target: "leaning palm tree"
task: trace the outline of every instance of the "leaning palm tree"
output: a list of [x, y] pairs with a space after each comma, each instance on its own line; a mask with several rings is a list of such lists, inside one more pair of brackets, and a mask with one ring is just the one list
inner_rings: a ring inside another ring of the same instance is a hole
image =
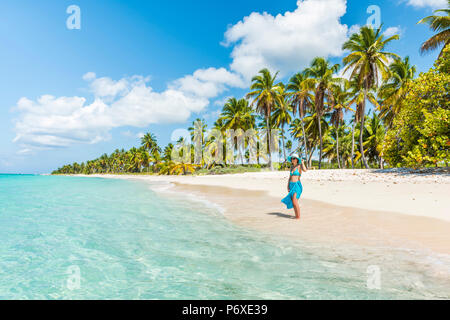
[[351, 102], [350, 98], [351, 94], [348, 90], [348, 83], [343, 85], [337, 85], [333, 86], [331, 95], [329, 103], [331, 108], [331, 116], [330, 123], [336, 128], [335, 132], [336, 136], [336, 157], [339, 169], [341, 169], [340, 157], [339, 148], [339, 128], [342, 123], [344, 119], [344, 111], [351, 110], [350, 106]]
[[[378, 85], [380, 75], [385, 80], [389, 74], [388, 63], [388, 58], [398, 58], [398, 56], [392, 53], [386, 52], [384, 50], [388, 43], [399, 38], [398, 34], [385, 39], [381, 31], [381, 27], [375, 30], [370, 26], [363, 26], [359, 32], [352, 35], [349, 40], [344, 43], [342, 49], [351, 51], [343, 60], [345, 67], [344, 73], [352, 69], [351, 78], [356, 77], [363, 90], [363, 97], [361, 109], [362, 115], [360, 121], [360, 127], [364, 129], [365, 111], [365, 106], [368, 94], [370, 89]], [[363, 130], [360, 130], [359, 140], [360, 144], [360, 151], [363, 163], [365, 168], [369, 168], [366, 160], [364, 156], [363, 143]]]
[[312, 61], [311, 66], [304, 71], [306, 77], [309, 77], [305, 82], [306, 88], [314, 88], [314, 104], [317, 117], [319, 132], [319, 141], [320, 145], [319, 154], [319, 170], [321, 167], [323, 145], [321, 121], [325, 111], [325, 98], [330, 95], [331, 87], [336, 84], [342, 82], [342, 79], [334, 76], [339, 69], [339, 64], [332, 65], [330, 61], [318, 56]]
[[381, 98], [380, 109], [380, 117], [383, 118], [388, 127], [392, 126], [393, 119], [396, 114], [398, 114], [401, 108], [402, 102], [406, 96], [409, 83], [414, 80], [414, 76], [416, 71], [416, 67], [410, 65], [409, 57], [405, 57], [403, 60], [397, 59], [389, 66], [390, 74], [388, 79], [384, 81], [379, 90], [377, 95]]
[[308, 154], [306, 135], [304, 127], [304, 118], [313, 103], [314, 96], [311, 92], [311, 88], [308, 88], [305, 80], [308, 78], [302, 73], [298, 73], [291, 77], [287, 86], [287, 90], [290, 91], [291, 101], [293, 108], [293, 114], [295, 118], [297, 110], [300, 118], [300, 122], [302, 129], [304, 150], [305, 154]]
[[[447, 0], [447, 8], [443, 9], [435, 10], [433, 15], [426, 17], [422, 19], [417, 23], [422, 24], [428, 24], [431, 30], [438, 33], [429, 39], [422, 44], [420, 50], [422, 54], [428, 52], [432, 51], [441, 46], [443, 47], [439, 55], [441, 57], [445, 48], [450, 42], [450, 0]], [[443, 15], [438, 15], [439, 13], [443, 13]]]
[[273, 167], [271, 153], [271, 129], [269, 124], [272, 112], [275, 106], [280, 100], [280, 93], [281, 87], [277, 84], [275, 82], [278, 72], [273, 76], [267, 68], [260, 70], [258, 75], [253, 77], [250, 89], [253, 90], [245, 97], [253, 99], [252, 105], [256, 105], [256, 111], [265, 117], [267, 132], [268, 154], [268, 165], [272, 171]]

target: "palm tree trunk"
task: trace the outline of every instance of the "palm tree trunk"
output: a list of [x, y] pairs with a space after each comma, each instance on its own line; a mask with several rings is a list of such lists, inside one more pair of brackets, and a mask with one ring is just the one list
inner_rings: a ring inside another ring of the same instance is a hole
[[284, 137], [285, 139], [284, 134], [284, 125], [283, 123], [282, 130], [282, 137], [283, 149], [284, 157], [284, 161], [285, 163], [287, 159], [286, 154], [285, 140]]
[[307, 145], [306, 135], [304, 126], [303, 117], [300, 117], [302, 128], [303, 135], [304, 145], [305, 155], [307, 155], [308, 154]]
[[269, 159], [268, 164], [271, 171], [273, 171], [274, 170], [272, 162], [271, 151], [271, 132], [269, 124], [269, 119], [270, 115], [266, 117], [267, 133], [268, 151], [269, 155], [268, 153]]
[[339, 140], [338, 127], [336, 127], [336, 144], [337, 160], [339, 169], [341, 169], [340, 159], [339, 150]]
[[360, 145], [361, 158], [364, 165], [366, 169], [369, 169], [364, 153], [363, 138], [364, 129], [365, 115], [365, 108], [368, 90], [367, 85], [364, 91], [364, 99], [362, 105], [361, 123], [359, 139]]
[[308, 156], [308, 161], [309, 165], [307, 166], [312, 167], [312, 156], [315, 150], [314, 148], [311, 148], [310, 152]]
[[355, 137], [356, 120], [356, 116], [355, 115], [355, 119], [353, 123], [352, 130], [352, 144], [351, 157], [352, 169], [355, 169], [354, 156]]
[[320, 116], [318, 113], [318, 120], [319, 136], [320, 144], [319, 157], [319, 161], [318, 168], [321, 169], [322, 153], [323, 141], [322, 137], [321, 122]]

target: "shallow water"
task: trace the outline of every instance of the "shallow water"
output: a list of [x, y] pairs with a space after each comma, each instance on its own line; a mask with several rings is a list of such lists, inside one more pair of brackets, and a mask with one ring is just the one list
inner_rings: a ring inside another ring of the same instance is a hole
[[[170, 202], [170, 197], [158, 195], [142, 182], [94, 178], [0, 175], [0, 299], [271, 299], [369, 299], [450, 298], [450, 288], [442, 273], [448, 257], [426, 255], [405, 250], [320, 247], [310, 243], [294, 243], [280, 237], [274, 237], [237, 227], [225, 220], [217, 209], [199, 202], [177, 199]], [[368, 289], [367, 282], [376, 286], [377, 265], [380, 269], [380, 289]], [[375, 265], [375, 269], [366, 268]]]

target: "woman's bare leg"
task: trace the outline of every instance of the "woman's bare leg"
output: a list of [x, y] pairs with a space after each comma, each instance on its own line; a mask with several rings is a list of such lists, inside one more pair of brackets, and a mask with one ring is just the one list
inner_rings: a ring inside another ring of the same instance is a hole
[[296, 219], [300, 219], [300, 209], [298, 201], [296, 194], [297, 193], [295, 193], [292, 198], [293, 205], [295, 214], [296, 215]]

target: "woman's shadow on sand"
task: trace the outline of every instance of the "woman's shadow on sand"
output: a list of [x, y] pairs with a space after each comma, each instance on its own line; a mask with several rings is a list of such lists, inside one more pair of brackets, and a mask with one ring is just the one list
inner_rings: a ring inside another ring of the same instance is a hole
[[291, 215], [286, 214], [278, 212], [272, 212], [270, 213], [266, 213], [269, 215], [277, 216], [282, 218], [291, 219], [295, 219], [295, 217]]

